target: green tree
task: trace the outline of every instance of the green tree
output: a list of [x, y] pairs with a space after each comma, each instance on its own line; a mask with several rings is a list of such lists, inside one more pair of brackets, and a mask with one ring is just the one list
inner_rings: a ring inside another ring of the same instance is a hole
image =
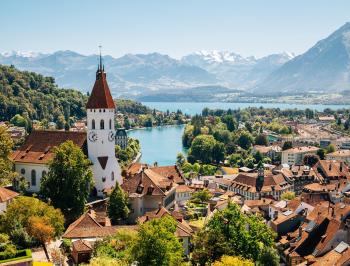
[[130, 263], [128, 265], [132, 263], [131, 250], [135, 242], [137, 235], [137, 231], [132, 230], [128, 229], [118, 229], [114, 235], [105, 238], [96, 242], [93, 248], [93, 257], [106, 257], [118, 259], [121, 261]]
[[186, 161], [186, 160], [183, 154], [182, 153], [178, 153], [177, 155], [176, 164], [180, 166], [183, 166]]
[[255, 141], [255, 145], [257, 145], [268, 146], [269, 142], [268, 144], [268, 140], [266, 136], [267, 135], [261, 134], [260, 134], [256, 136]]
[[329, 144], [326, 148], [326, 153], [330, 153], [335, 152], [336, 149], [335, 148], [334, 144]]
[[280, 259], [277, 250], [273, 248], [269, 247], [262, 251], [256, 264], [258, 266], [279, 266], [280, 264]]
[[230, 203], [226, 209], [216, 212], [203, 229], [202, 229], [194, 236], [194, 243], [193, 260], [200, 265], [206, 265], [206, 264], [220, 259], [223, 255], [234, 256], [240, 256], [246, 259], [257, 261], [263, 253], [264, 249], [273, 247], [274, 243], [275, 233], [266, 225], [261, 217], [256, 215], [248, 215], [241, 212], [239, 206], [234, 203]]
[[319, 160], [319, 156], [314, 154], [306, 154], [303, 159], [303, 161], [305, 165], [314, 166]]
[[243, 149], [248, 150], [251, 146], [253, 142], [253, 138], [251, 134], [249, 132], [243, 131], [239, 136], [237, 140], [237, 144]]
[[110, 219], [111, 219], [113, 224], [115, 224], [120, 220], [125, 219], [127, 218], [130, 211], [128, 207], [128, 198], [127, 194], [123, 191], [117, 181], [116, 185], [110, 196], [107, 207], [108, 215]]
[[55, 208], [40, 200], [32, 197], [19, 196], [12, 201], [9, 205], [6, 212], [0, 220], [1, 231], [6, 232], [13, 238], [13, 232], [19, 228], [23, 228], [25, 229], [29, 228], [31, 219], [43, 219], [47, 225], [53, 229], [52, 236], [57, 237], [61, 235], [64, 229], [64, 218], [60, 210]]
[[255, 162], [258, 163], [263, 160], [263, 156], [260, 151], [257, 151], [254, 155]]
[[214, 159], [212, 158], [213, 152], [213, 148], [216, 142], [213, 136], [209, 135], [198, 135], [193, 141], [191, 147], [189, 151], [189, 154], [193, 156], [195, 159], [200, 161], [204, 163], [209, 163]]
[[65, 127], [66, 121], [64, 116], [63, 115], [59, 115], [61, 116], [58, 116], [56, 124], [57, 125], [57, 129], [64, 129]]
[[254, 263], [250, 260], [245, 259], [240, 257], [236, 257], [224, 255], [225, 256], [222, 256], [220, 260], [214, 262], [213, 265], [214, 266], [254, 266]]
[[7, 131], [7, 127], [3, 126], [0, 126], [0, 186], [9, 184], [18, 175], [12, 171], [12, 164], [10, 160], [9, 159], [10, 154], [12, 151], [13, 146], [13, 142], [10, 136]]
[[19, 114], [16, 114], [15, 116], [11, 118], [10, 123], [14, 125], [15, 126], [21, 127], [25, 127], [26, 129], [27, 125], [27, 120]]
[[201, 203], [207, 202], [208, 201], [212, 198], [212, 194], [210, 193], [208, 189], [204, 188], [206, 189], [200, 190], [198, 191], [193, 193], [191, 199], [192, 202]]
[[296, 195], [295, 196], [295, 192], [289, 191], [287, 192], [286, 192], [281, 195], [281, 199], [284, 200], [290, 200], [294, 199]]
[[216, 141], [216, 142], [213, 147], [212, 154], [213, 152], [212, 156], [213, 160], [217, 163], [224, 161], [225, 155], [225, 145], [223, 143]]
[[325, 149], [319, 149], [316, 154], [318, 155], [321, 160], [324, 160], [325, 159], [325, 155], [326, 153]]
[[124, 127], [127, 131], [128, 130], [132, 127], [131, 126], [130, 122], [127, 116], [125, 116], [124, 119]]
[[183, 249], [181, 244], [175, 235], [176, 227], [176, 222], [171, 216], [166, 216], [159, 219], [154, 219], [140, 226], [139, 233], [131, 252], [133, 260], [137, 262], [137, 265], [144, 266], [172, 266], [181, 265], [183, 258]]
[[293, 147], [293, 145], [291, 141], [285, 141], [282, 147], [282, 150], [287, 150]]
[[85, 205], [87, 201], [92, 183], [92, 173], [90, 167], [91, 163], [86, 157], [82, 150], [71, 141], [66, 141], [54, 149], [54, 157], [49, 166], [49, 171], [47, 175], [42, 178], [41, 185], [41, 194], [52, 202], [55, 207], [60, 208], [68, 220], [76, 218], [83, 213]]

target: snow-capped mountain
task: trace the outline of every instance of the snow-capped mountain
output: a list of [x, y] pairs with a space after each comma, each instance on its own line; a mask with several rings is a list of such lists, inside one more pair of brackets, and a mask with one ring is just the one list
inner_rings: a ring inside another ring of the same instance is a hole
[[294, 57], [294, 54], [284, 53], [271, 55], [258, 59], [252, 56], [248, 57], [244, 57], [236, 53], [225, 51], [222, 52], [214, 50], [215, 51], [199, 51], [183, 57], [181, 61], [187, 64], [200, 67], [216, 75], [223, 85], [244, 89], [248, 89], [254, 86], [260, 82], [273, 71]]
[[[158, 53], [152, 53], [150, 54], [128, 54], [118, 58], [114, 58], [110, 56], [104, 56], [103, 60], [107, 71], [109, 84], [114, 96], [118, 96], [124, 94], [137, 94], [149, 91], [168, 89], [185, 88], [217, 83], [218, 81], [214, 75], [201, 68], [185, 64], [180, 61]], [[59, 86], [69, 88], [77, 88], [83, 91], [90, 91], [95, 78], [95, 72], [98, 61], [98, 55], [93, 55], [85, 56], [72, 51], [59, 51], [52, 54], [40, 54], [36, 56], [24, 56], [22, 52], [8, 53], [4, 55], [0, 55], [0, 64], [13, 65], [22, 70], [33, 71], [45, 75], [54, 77]]]

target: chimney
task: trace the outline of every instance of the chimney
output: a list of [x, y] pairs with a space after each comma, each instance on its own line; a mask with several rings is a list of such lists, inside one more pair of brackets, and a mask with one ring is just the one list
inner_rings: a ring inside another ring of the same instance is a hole
[[343, 162], [340, 162], [340, 168], [339, 169], [341, 173], [343, 170]]
[[158, 210], [160, 210], [161, 209], [163, 205], [162, 202], [159, 202], [158, 205]]
[[302, 235], [302, 227], [300, 225], [298, 229], [299, 235], [300, 238]]
[[332, 212], [331, 217], [334, 218], [335, 216], [335, 210], [333, 206], [332, 208]]
[[331, 162], [329, 164], [329, 171], [331, 171], [332, 167]]

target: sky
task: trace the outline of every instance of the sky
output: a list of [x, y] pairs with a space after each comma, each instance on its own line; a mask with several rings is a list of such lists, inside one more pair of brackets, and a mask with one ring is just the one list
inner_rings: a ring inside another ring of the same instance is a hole
[[35, 0], [31, 1], [21, 0], [0, 0], [0, 52], [16, 50], [16, 51], [53, 52], [59, 50], [70, 50], [85, 54], [93, 54], [98, 52], [98, 45], [102, 45], [102, 53], [118, 57], [128, 53], [142, 53], [159, 52], [176, 58], [200, 50], [222, 50], [235, 52], [247, 56], [261, 57], [266, 55], [285, 51], [300, 54], [350, 20], [350, 1], [346, 0], [236, 0], [131, 0]]

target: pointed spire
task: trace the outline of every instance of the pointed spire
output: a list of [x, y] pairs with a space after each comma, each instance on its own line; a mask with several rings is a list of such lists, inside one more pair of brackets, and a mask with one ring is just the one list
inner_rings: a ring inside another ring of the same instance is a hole
[[103, 46], [99, 45], [99, 54], [100, 52], [99, 61], [99, 68], [98, 66], [99, 71], [103, 71], [104, 66], [103, 68], [102, 63], [102, 56], [101, 51], [102, 47]]
[[106, 79], [106, 74], [104, 71], [104, 66], [102, 63], [102, 59], [101, 46], [99, 46], [100, 53], [99, 56], [99, 61], [98, 68], [96, 72], [96, 80], [90, 96], [87, 105], [87, 109], [93, 109], [100, 108], [115, 109], [115, 105]]

